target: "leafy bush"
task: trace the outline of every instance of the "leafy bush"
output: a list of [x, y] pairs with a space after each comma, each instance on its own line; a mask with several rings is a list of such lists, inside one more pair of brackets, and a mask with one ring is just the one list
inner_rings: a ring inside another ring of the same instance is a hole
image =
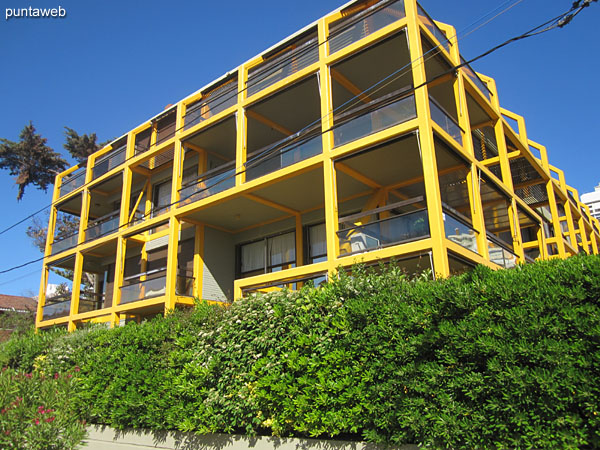
[[147, 322], [114, 329], [93, 328], [66, 335], [61, 332], [26, 336], [22, 351], [16, 343], [1, 347], [0, 361], [9, 361], [11, 367], [34, 367], [43, 374], [80, 368], [73, 398], [83, 418], [119, 428], [138, 427], [191, 431], [331, 437], [395, 443], [414, 443], [435, 448], [600, 448], [600, 256], [580, 256], [497, 271], [479, 267], [467, 274], [440, 281], [409, 280], [396, 266], [375, 272], [360, 267], [317, 289], [305, 288], [297, 292], [284, 291], [249, 297], [225, 309], [200, 303], [194, 311], [179, 312]]
[[38, 333], [32, 328], [23, 334], [15, 334], [7, 341], [0, 344], [0, 367], [8, 367], [21, 370], [25, 372], [32, 372], [34, 368], [35, 360], [39, 355], [46, 353], [54, 341], [59, 337], [67, 333], [66, 329], [57, 328]]
[[67, 450], [77, 448], [85, 434], [84, 423], [78, 420], [72, 404], [72, 396], [73, 380], [71, 374], [47, 377], [34, 373], [26, 373], [5, 368], [0, 374], [0, 448], [6, 449], [10, 448], [34, 450]]

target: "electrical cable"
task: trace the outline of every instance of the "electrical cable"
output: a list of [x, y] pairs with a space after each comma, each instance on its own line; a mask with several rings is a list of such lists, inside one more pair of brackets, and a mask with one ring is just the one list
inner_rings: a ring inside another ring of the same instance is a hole
[[[444, 72], [408, 90], [407, 92], [413, 92], [422, 87], [433, 82], [442, 77], [455, 72], [460, 68], [480, 59], [496, 51], [513, 42], [537, 35], [549, 31], [558, 27], [561, 19], [571, 14], [577, 9], [576, 15], [580, 13], [582, 9], [589, 5], [589, 1], [598, 1], [596, 0], [584, 0], [585, 6], [573, 7], [568, 11], [524, 33], [518, 36], [512, 38], [469, 60], [456, 65]], [[400, 69], [379, 81], [352, 98], [338, 108], [344, 106], [351, 101], [358, 99], [368, 91], [374, 87], [379, 85], [384, 81], [395, 75], [397, 76], [386, 84], [387, 85], [405, 74], [397, 74], [405, 68], [423, 57], [425, 54]], [[40, 261], [44, 259], [44, 256], [35, 260], [7, 269], [0, 271], [0, 274], [6, 273]], [[220, 180], [215, 184], [196, 192], [190, 195], [195, 195], [231, 178], [231, 177]], [[248, 169], [247, 162], [244, 164], [244, 168], [232, 175], [233, 176], [243, 173]], [[171, 204], [162, 206], [161, 208], [168, 208], [190, 197], [187, 197]], [[322, 117], [310, 125], [312, 126], [334, 112], [333, 110], [327, 115]], [[321, 135], [332, 130], [335, 126], [320, 132]], [[428, 52], [429, 53], [443, 44], [440, 43]], [[298, 137], [301, 132], [306, 128], [294, 134], [293, 137]], [[153, 212], [152, 211], [143, 215], [143, 219]], [[282, 145], [280, 140], [276, 145]], [[129, 224], [123, 224], [118, 229]], [[54, 204], [50, 204], [46, 209]], [[273, 149], [267, 149], [266, 152]], [[291, 147], [288, 151], [292, 150]], [[539, 30], [544, 27], [546, 28]]]
[[[291, 52], [291, 54], [283, 58], [276, 64], [262, 74], [262, 77], [254, 79], [254, 83], [257, 84], [269, 77], [280, 68], [286, 65], [289, 60], [302, 56], [312, 50], [314, 46], [308, 46], [300, 52]], [[220, 103], [213, 104], [213, 109], [223, 104], [247, 90], [250, 86], [248, 85], [240, 91], [236, 90], [233, 94], [229, 90], [219, 93], [217, 96], [212, 98], [208, 97], [206, 101], [213, 101], [230, 94], [232, 94]], [[38, 214], [55, 205], [60, 202], [57, 201], [49, 204], [14, 224], [0, 231], [0, 236]], [[460, 33], [479, 22], [513, 0], [506, 0], [505, 2], [468, 25], [453, 37], [457, 36]], [[361, 20], [374, 14], [380, 11], [383, 8], [380, 6], [369, 13], [345, 24], [341, 31], [345, 30]], [[473, 30], [461, 38], [461, 40], [499, 16], [520, 3], [525, 0], [518, 0], [512, 5]], [[160, 139], [145, 150], [146, 151], [172, 137], [173, 136], [169, 135], [167, 137]], [[326, 43], [334, 36], [332, 35], [316, 46], [318, 48]], [[429, 53], [434, 51], [439, 45], [419, 57], [424, 57]], [[140, 154], [135, 154], [125, 160], [125, 162], [138, 156]], [[96, 180], [93, 180], [79, 187], [84, 188]], [[174, 133], [185, 128], [185, 125], [174, 131]], [[196, 109], [200, 108], [207, 102], [202, 102]], [[443, 44], [450, 41], [451, 37], [441, 44]], [[390, 1], [388, 4], [394, 3]]]

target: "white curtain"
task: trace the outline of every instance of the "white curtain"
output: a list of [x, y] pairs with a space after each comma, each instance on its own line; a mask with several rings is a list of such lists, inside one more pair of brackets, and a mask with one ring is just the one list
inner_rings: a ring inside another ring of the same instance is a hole
[[281, 265], [286, 263], [295, 262], [295, 232], [291, 232], [285, 234], [273, 237], [268, 239], [268, 247], [269, 265], [272, 266]]
[[326, 254], [327, 251], [326, 246], [326, 230], [324, 222], [323, 224], [313, 226], [309, 228], [309, 238], [310, 256], [312, 257]]
[[241, 272], [245, 273], [265, 268], [265, 244], [264, 240], [255, 242], [245, 245], [241, 247]]

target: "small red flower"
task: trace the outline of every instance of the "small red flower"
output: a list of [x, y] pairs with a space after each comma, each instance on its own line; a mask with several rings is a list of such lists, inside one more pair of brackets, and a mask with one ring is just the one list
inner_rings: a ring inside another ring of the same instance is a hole
[[39, 419], [35, 419], [34, 421], [35, 425], [39, 425], [40, 424], [40, 420]]
[[45, 421], [48, 423], [50, 423], [54, 421], [55, 419], [54, 415], [53, 417], [47, 418]]
[[58, 379], [59, 378], [59, 374], [57, 373], [55, 373], [54, 378], [54, 379]]
[[81, 370], [79, 366], [75, 366], [74, 370], [75, 372], [79, 372]]
[[44, 414], [45, 412], [44, 406], [39, 406], [38, 409], [38, 413]]
[[25, 373], [25, 377], [28, 378], [32, 378], [32, 374], [31, 373], [27, 373], [26, 375]]
[[10, 436], [10, 430], [7, 430], [3, 433], [8, 436], [9, 434]]
[[72, 374], [68, 374], [67, 377], [68, 378], [72, 378]]
[[2, 409], [0, 412], [0, 414], [5, 414], [7, 410], [6, 409]]

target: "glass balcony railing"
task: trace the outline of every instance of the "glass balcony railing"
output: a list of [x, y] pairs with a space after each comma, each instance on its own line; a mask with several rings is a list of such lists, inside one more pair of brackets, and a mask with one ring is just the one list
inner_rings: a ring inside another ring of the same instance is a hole
[[397, 99], [399, 93], [397, 92], [385, 97], [369, 103], [342, 114], [334, 118], [335, 126], [333, 130], [334, 136], [334, 146], [339, 146], [353, 141], [374, 133], [410, 120], [416, 118], [416, 112], [414, 96], [412, 95]]
[[126, 151], [126, 147], [125, 145], [121, 147], [110, 152], [96, 161], [92, 170], [93, 174], [93, 179], [98, 178], [111, 170], [116, 167], [122, 164], [125, 160]]
[[491, 102], [491, 92], [487, 85], [476, 73], [471, 67], [471, 66], [467, 64], [466, 60], [461, 56], [461, 63], [464, 64], [462, 68], [465, 74], [477, 87], [484, 96]]
[[70, 312], [71, 302], [70, 298], [72, 294], [68, 293], [63, 295], [57, 296], [46, 300], [46, 303], [43, 307], [42, 320], [49, 320], [69, 316]]
[[198, 124], [223, 111], [237, 103], [237, 80], [232, 80], [216, 88], [204, 95], [201, 100], [188, 106], [184, 118], [184, 131]]
[[248, 156], [246, 175], [246, 180], [249, 181], [317, 155], [322, 152], [322, 137], [320, 133], [318, 135], [305, 138], [286, 144], [287, 139], [263, 149], [259, 150]]
[[[156, 270], [138, 274], [128, 277], [123, 281], [127, 284], [121, 286], [121, 304], [134, 302], [137, 301], [166, 295], [166, 268], [162, 268]], [[194, 278], [187, 271], [183, 271], [177, 275], [176, 286], [176, 295], [193, 297], [193, 290]]]
[[489, 232], [487, 238], [488, 245], [488, 249], [490, 261], [500, 266], [508, 269], [516, 266], [517, 262], [517, 256], [509, 250], [497, 239], [491, 235]]
[[403, 0], [388, 3], [384, 6], [376, 5], [365, 10], [357, 14], [340, 20], [332, 24], [330, 28], [329, 49], [329, 53], [332, 54], [353, 43], [358, 41], [371, 34], [405, 17], [405, 9]]
[[89, 223], [88, 227], [85, 232], [85, 240], [90, 241], [109, 234], [115, 231], [119, 228], [119, 211], [115, 211], [94, 221]]
[[[338, 231], [338, 235], [340, 252], [340, 256], [369, 251], [400, 243], [421, 239], [429, 237], [429, 227], [427, 210], [424, 209], [399, 215], [367, 223], [363, 225], [356, 225], [344, 223], [345, 218], [340, 221], [340, 226], [344, 225], [346, 227]], [[370, 212], [365, 212], [362, 216], [368, 216]]]
[[432, 34], [448, 53], [450, 53], [450, 43], [446, 35], [437, 25], [433, 20], [425, 11], [420, 5], [417, 5], [417, 11], [419, 18], [423, 24]]
[[104, 294], [85, 291], [81, 291], [80, 293], [78, 313], [81, 313], [98, 310], [102, 308], [104, 300]]
[[248, 97], [303, 69], [318, 61], [319, 56], [318, 49], [318, 38], [314, 37], [283, 53], [266, 61], [255, 67], [249, 70], [247, 85]]
[[444, 209], [444, 215], [443, 215], [446, 238], [475, 253], [478, 253], [477, 240], [477, 232], [465, 221], [457, 217], [446, 209]]
[[67, 250], [76, 247], [78, 243], [78, 233], [76, 233], [66, 237], [60, 238], [56, 238], [52, 244], [52, 253], [53, 255]]
[[63, 196], [69, 193], [74, 191], [85, 184], [86, 167], [82, 167], [68, 175], [62, 178], [61, 183], [60, 192], [60, 196]]
[[456, 121], [447, 113], [444, 110], [431, 96], [430, 98], [430, 104], [431, 116], [432, 120], [436, 123], [454, 139], [461, 145], [463, 144], [462, 135], [462, 130]]
[[195, 202], [224, 191], [235, 186], [235, 162], [233, 161], [205, 173], [197, 180], [184, 186], [180, 190], [180, 206]]

